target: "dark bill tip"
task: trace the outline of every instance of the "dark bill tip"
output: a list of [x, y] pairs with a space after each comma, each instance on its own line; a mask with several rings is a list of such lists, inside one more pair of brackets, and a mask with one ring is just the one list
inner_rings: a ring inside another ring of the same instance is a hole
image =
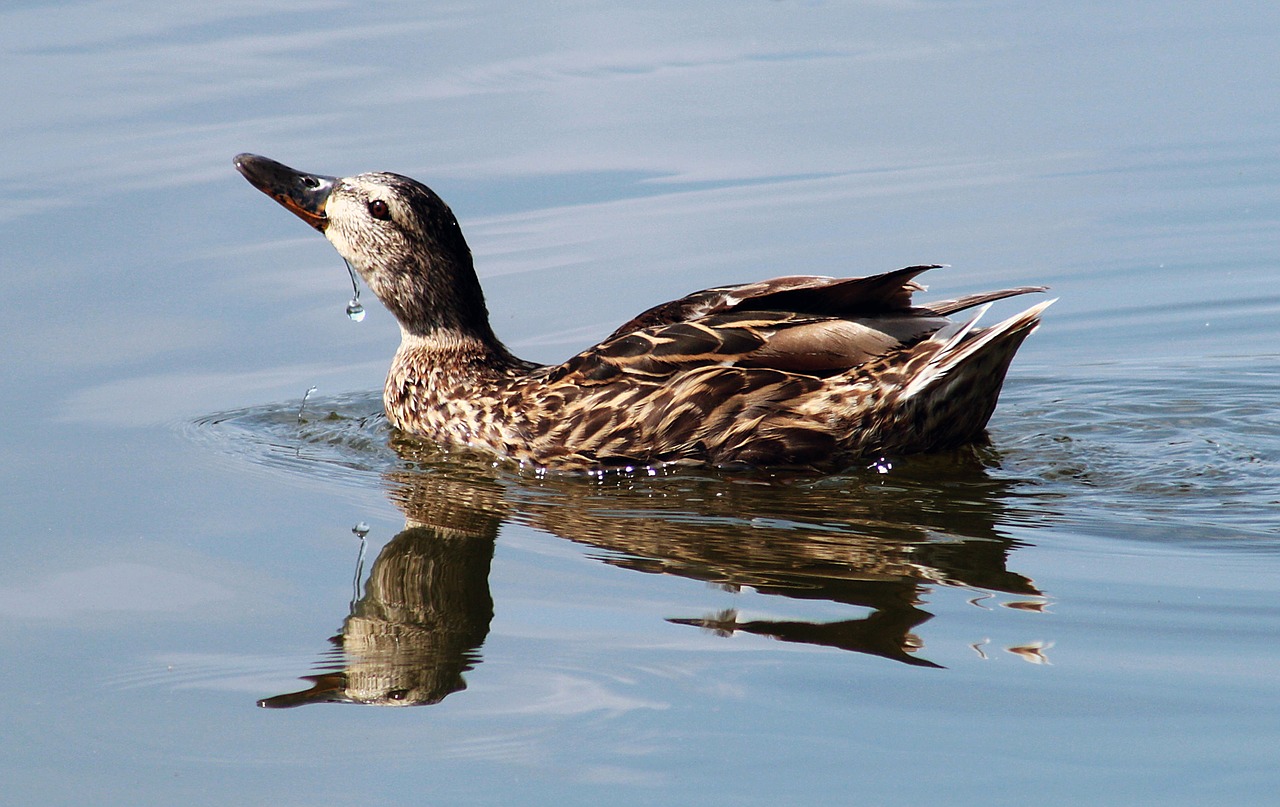
[[243, 153], [234, 158], [233, 162], [236, 168], [252, 185], [278, 202], [313, 227], [323, 232], [329, 222], [325, 214], [325, 205], [330, 194], [338, 181], [335, 177], [304, 173], [275, 161], [258, 155]]

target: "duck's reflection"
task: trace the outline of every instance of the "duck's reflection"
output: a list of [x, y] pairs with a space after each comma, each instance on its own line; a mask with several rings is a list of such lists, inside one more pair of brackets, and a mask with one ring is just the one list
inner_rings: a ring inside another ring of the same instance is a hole
[[346, 702], [383, 705], [418, 705], [435, 703], [466, 686], [462, 675], [479, 660], [479, 648], [487, 636], [494, 611], [488, 579], [500, 517], [496, 484], [491, 483], [453, 481], [436, 476], [422, 478], [420, 486], [398, 488], [408, 523], [382, 550], [371, 565], [363, 596], [354, 603], [340, 633], [331, 640], [338, 652], [337, 669], [306, 677], [314, 683], [310, 688], [261, 700], [259, 706], [281, 708], [319, 702]]
[[372, 565], [364, 593], [333, 642], [341, 651], [333, 671], [311, 676], [312, 688], [260, 701], [262, 706], [279, 707], [322, 701], [401, 705], [434, 703], [466, 686], [461, 675], [476, 663], [494, 611], [487, 579], [498, 527], [513, 520], [595, 548], [601, 561], [642, 572], [670, 574], [795, 599], [820, 600], [868, 608], [866, 617], [828, 622], [739, 619], [735, 611], [698, 615], [672, 615], [669, 621], [726, 635], [743, 632], [869, 654], [917, 666], [940, 666], [918, 655], [923, 643], [911, 631], [933, 616], [920, 606], [931, 584], [954, 585], [1032, 597], [1041, 595], [1030, 580], [1005, 568], [1013, 542], [998, 531], [1009, 486], [992, 478], [972, 454], [914, 461], [911, 475], [770, 479], [721, 475], [529, 479], [439, 456], [434, 450], [406, 440], [395, 445], [406, 465], [387, 476], [391, 496], [406, 516], [407, 528], [386, 545]]

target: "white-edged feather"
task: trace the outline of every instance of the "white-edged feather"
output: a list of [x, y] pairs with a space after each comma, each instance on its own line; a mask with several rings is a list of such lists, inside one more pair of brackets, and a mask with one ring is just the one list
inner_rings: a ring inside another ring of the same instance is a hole
[[946, 342], [903, 390], [900, 399], [905, 400], [927, 389], [969, 358], [983, 351], [988, 345], [1009, 333], [1022, 330], [1029, 334], [1039, 325], [1039, 317], [1047, 307], [1056, 302], [1058, 297], [1038, 304], [981, 331], [974, 335], [970, 335], [978, 321], [992, 304], [986, 304], [978, 309], [976, 315], [963, 324], [957, 324], [958, 329], [952, 334], [946, 334], [944, 329], [935, 335], [932, 339], [946, 338]]

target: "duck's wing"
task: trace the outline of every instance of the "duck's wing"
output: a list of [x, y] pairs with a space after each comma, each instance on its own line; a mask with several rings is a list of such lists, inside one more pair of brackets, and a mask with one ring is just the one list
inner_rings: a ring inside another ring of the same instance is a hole
[[753, 283], [705, 289], [648, 309], [616, 329], [606, 341], [634, 332], [660, 326], [703, 319], [710, 316], [735, 311], [778, 311], [833, 317], [868, 316], [911, 309], [911, 293], [924, 289], [913, 278], [940, 265], [913, 266], [874, 276], [854, 278], [837, 278], [822, 276], [786, 276]]
[[[628, 375], [632, 380], [658, 382], [677, 372], [707, 366], [761, 368], [821, 377], [842, 373], [929, 338], [948, 338], [959, 329], [970, 330], [974, 323], [953, 323], [946, 315], [1008, 297], [1044, 290], [1040, 287], [1025, 287], [980, 293], [913, 307], [910, 294], [920, 288], [913, 278], [931, 267], [917, 266], [867, 278], [840, 279], [805, 277], [782, 278], [731, 288], [709, 289], [646, 312], [603, 342], [546, 373], [549, 380], [568, 380], [589, 385], [612, 382]], [[634, 327], [650, 318], [657, 324]]]
[[772, 369], [792, 373], [823, 377], [845, 372], [900, 347], [916, 343], [949, 324], [946, 318], [927, 315], [901, 314], [859, 318], [835, 318], [821, 315], [771, 311], [733, 311], [693, 320], [649, 327], [610, 339], [549, 370], [546, 379], [554, 383], [562, 380], [588, 386], [619, 381], [628, 376], [631, 381], [659, 383], [679, 372], [707, 366]]
[[[527, 377], [540, 410], [526, 422], [527, 438], [547, 455], [591, 466], [677, 461], [694, 456], [715, 463], [759, 465], [820, 463], [830, 459], [847, 436], [813, 413], [811, 396], [827, 391], [834, 416], [857, 420], [863, 399], [921, 401], [925, 414], [941, 411], [921, 435], [885, 433], [883, 441], [906, 445], [949, 445], [982, 432], [1008, 363], [1021, 340], [1037, 325], [1043, 304], [989, 328], [977, 328], [979, 314], [962, 323], [938, 315], [1030, 290], [1020, 289], [968, 296], [922, 308], [909, 305], [915, 282], [900, 275], [890, 280], [872, 278], [840, 305], [862, 300], [866, 314], [832, 314], [752, 309], [740, 304], [706, 315], [665, 322], [619, 334], [555, 367], [546, 367]], [[797, 300], [796, 307], [819, 307], [808, 295], [847, 282], [827, 279], [828, 283], [806, 282], [758, 296]], [[881, 406], [876, 417], [893, 419], [893, 413]]]

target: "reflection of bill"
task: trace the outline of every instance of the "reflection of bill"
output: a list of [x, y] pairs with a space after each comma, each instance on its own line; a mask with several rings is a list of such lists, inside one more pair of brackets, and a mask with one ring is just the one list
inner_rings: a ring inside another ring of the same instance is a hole
[[1009, 484], [994, 479], [968, 454], [912, 461], [887, 478], [879, 475], [791, 479], [711, 474], [631, 477], [518, 476], [438, 454], [414, 441], [395, 441], [409, 468], [387, 475], [391, 497], [404, 512], [409, 526], [384, 548], [372, 566], [364, 594], [333, 641], [341, 650], [340, 667], [313, 677], [311, 689], [263, 700], [263, 706], [278, 707], [325, 701], [394, 705], [434, 703], [465, 686], [461, 675], [477, 663], [493, 612], [487, 579], [498, 527], [511, 520], [605, 551], [597, 556], [604, 562], [642, 572], [670, 574], [795, 599], [834, 602], [870, 609], [865, 617], [827, 622], [740, 619], [735, 611], [669, 620], [726, 635], [742, 632], [863, 653], [922, 667], [940, 666], [917, 655], [924, 645], [912, 630], [933, 617], [919, 606], [930, 585], [953, 585], [1034, 597], [1041, 594], [1030, 580], [1005, 568], [1014, 541], [998, 531]]

